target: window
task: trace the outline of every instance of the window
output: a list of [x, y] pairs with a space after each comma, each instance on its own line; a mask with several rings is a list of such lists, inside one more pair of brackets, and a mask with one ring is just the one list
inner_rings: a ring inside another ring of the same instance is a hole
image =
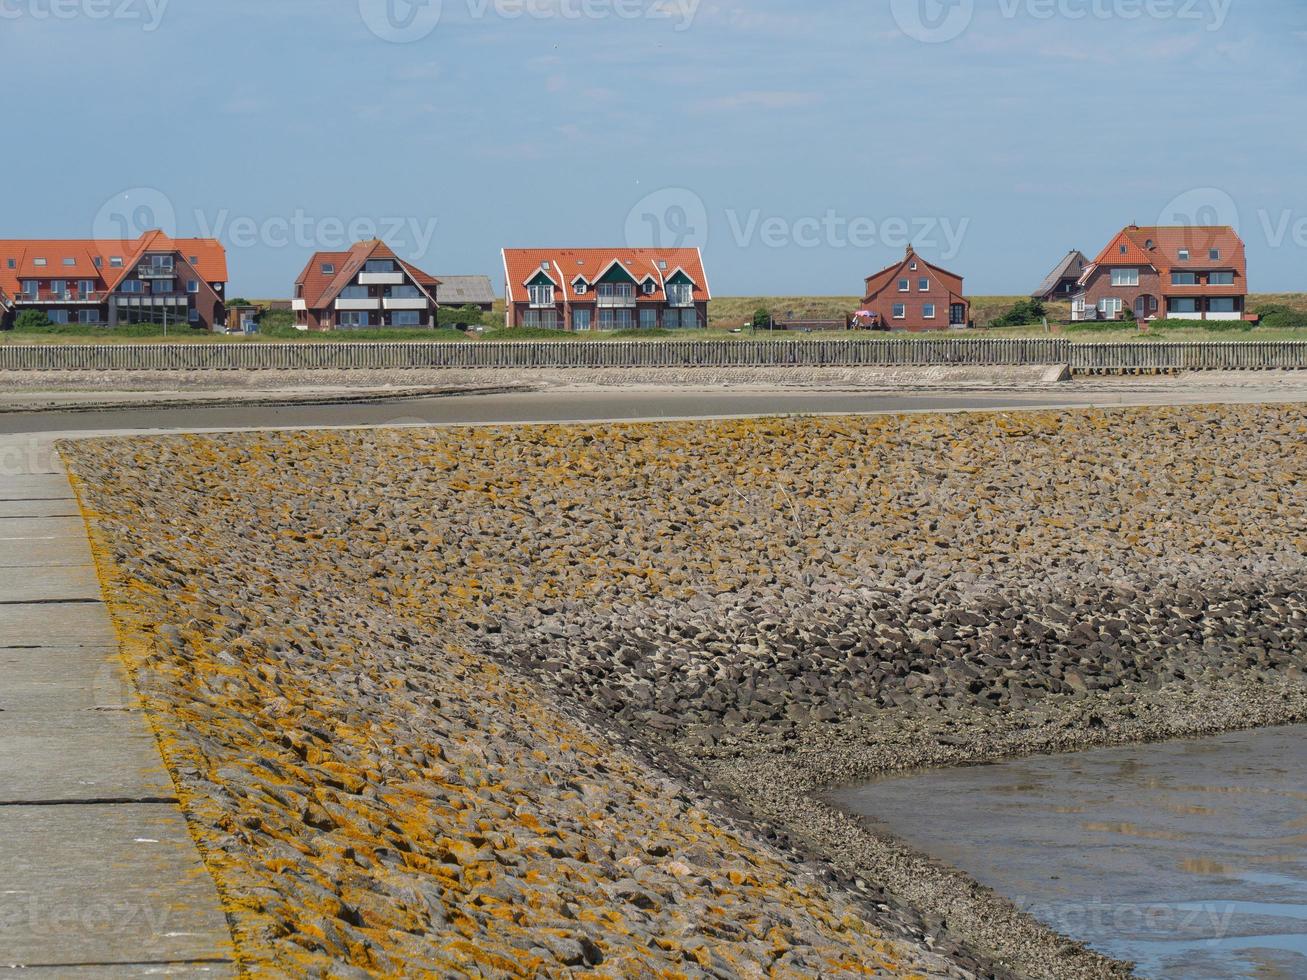
[[667, 295], [669, 304], [678, 308], [693, 305], [693, 286], [688, 283], [676, 283], [667, 285]]
[[12, 269], [16, 269], [16, 260], [10, 257], [7, 261], [7, 268]]
[[119, 292], [126, 294], [144, 294], [144, 283], [139, 280], [126, 280], [119, 285]]
[[667, 271], [668, 267], [668, 263], [664, 260], [658, 260], [658, 267], [660, 271]]
[[1154, 249], [1155, 245], [1154, 240], [1150, 239], [1146, 239], [1146, 248], [1150, 251]]
[[597, 287], [597, 294], [601, 301], [607, 300], [614, 302], [633, 302], [635, 298], [635, 286], [630, 283], [600, 283]]
[[588, 288], [586, 281], [577, 281], [574, 285], [574, 290], [577, 295], [586, 295]]
[[918, 288], [920, 292], [928, 292], [930, 288], [929, 278], [924, 278], [919, 279]]
[[1115, 287], [1129, 287], [1138, 286], [1140, 281], [1139, 269], [1118, 268], [1112, 270], [1112, 285]]
[[1210, 285], [1234, 286], [1235, 276], [1233, 272], [1214, 272], [1210, 274]]
[[188, 319], [190, 323], [198, 323], [200, 319], [200, 314], [198, 308], [193, 307], [188, 310]]
[[910, 266], [910, 271], [917, 271], [919, 267], [917, 262], [913, 261]]
[[34, 258], [33, 263], [35, 267], [45, 267], [47, 264], [47, 260], [44, 258], [37, 257], [39, 258]]
[[111, 268], [122, 268], [124, 263], [122, 256], [110, 256], [110, 264]]
[[151, 293], [155, 295], [164, 295], [173, 294], [175, 287], [175, 281], [171, 279], [157, 279], [152, 282], [151, 289]]
[[633, 310], [623, 308], [621, 309], [600, 309], [599, 314], [600, 331], [622, 330], [633, 329], [635, 322]]
[[82, 324], [93, 324], [98, 322], [98, 313], [94, 310], [80, 310], [78, 313], [78, 322]]
[[97, 269], [101, 269], [103, 266], [103, 260], [101, 256], [96, 256], [93, 260], [94, 265]]
[[575, 331], [590, 331], [592, 324], [592, 311], [587, 308], [574, 310], [572, 316], [572, 326]]
[[390, 298], [415, 299], [422, 298], [422, 294], [417, 286], [409, 284], [402, 284], [394, 286], [388, 288], [387, 295]]
[[1190, 253], [1189, 249], [1180, 249], [1178, 255], [1179, 253], [1179, 261], [1189, 261], [1190, 257]]
[[530, 303], [534, 307], [554, 306], [554, 288], [552, 284], [544, 284], [540, 285], [532, 285], [528, 287]]
[[1209, 260], [1214, 261], [1219, 261], [1221, 256], [1219, 248], [1214, 248], [1209, 250]]
[[934, 319], [936, 316], [936, 308], [935, 304], [923, 304], [923, 318], [928, 319]]
[[1171, 278], [1173, 285], [1192, 286], [1197, 284], [1197, 277], [1195, 273], [1189, 272], [1173, 272]]
[[198, 265], [198, 257], [194, 255], [190, 255], [188, 261], [193, 266]]
[[156, 254], [147, 256], [143, 265], [148, 268], [154, 271], [171, 272], [174, 267], [174, 261], [171, 255]]
[[893, 309], [893, 319], [905, 319], [906, 315], [906, 308], [905, 304], [894, 304]]
[[657, 310], [651, 307], [646, 307], [640, 310], [640, 327], [643, 329], [652, 329], [657, 327]]
[[547, 310], [528, 310], [525, 316], [524, 325], [528, 327], [548, 329], [559, 329], [559, 317], [555, 310], [549, 309]]
[[191, 295], [197, 295], [200, 290], [200, 286], [199, 281], [191, 280], [187, 282], [187, 292]]
[[69, 311], [65, 309], [50, 310], [47, 314], [50, 321], [55, 324], [67, 324], [70, 322], [69, 315]]
[[1236, 301], [1234, 297], [1219, 297], [1209, 299], [1208, 304], [1208, 310], [1212, 313], [1232, 313], [1237, 312]]
[[342, 327], [366, 327], [370, 325], [370, 314], [365, 311], [342, 311], [339, 316], [339, 325]]
[[906, 279], [900, 279], [898, 285], [898, 290], [901, 292], [910, 292], [910, 280]]
[[365, 265], [365, 272], [372, 273], [391, 273], [395, 271], [394, 263], [390, 260], [368, 260]]
[[680, 313], [679, 309], [669, 308], [663, 312], [663, 326], [667, 329], [678, 329], [680, 324]]
[[75, 257], [63, 257], [63, 265], [66, 267], [76, 267], [77, 262]]
[[1198, 300], [1194, 298], [1171, 298], [1168, 302], [1168, 314], [1194, 314], [1198, 312]]
[[328, 263], [323, 263], [321, 266], [321, 273], [325, 275], [334, 275], [336, 270], [334, 264]]
[[79, 282], [78, 289], [79, 295], [83, 297], [89, 296], [95, 292], [95, 283], [91, 280], [83, 280]]
[[1110, 318], [1114, 318], [1121, 313], [1123, 306], [1122, 299], [1113, 297], [1108, 297], [1099, 301], [1098, 308], [1101, 313]]
[[550, 269], [550, 263], [547, 261], [542, 261], [540, 267], [541, 271], [548, 272]]
[[394, 326], [411, 326], [415, 327], [421, 325], [421, 315], [419, 311], [396, 311], [391, 314], [391, 324]]
[[1128, 247], [1125, 243], [1119, 246], [1119, 252], [1122, 256], [1128, 254]]
[[645, 295], [653, 295], [657, 285], [651, 280], [646, 280], [643, 289]]
[[343, 288], [338, 296], [343, 299], [365, 299], [370, 298], [369, 287], [358, 285], [351, 285]]
[[699, 326], [697, 311], [692, 308], [681, 309], [681, 327], [684, 329], [693, 329]]
[[24, 280], [22, 284], [24, 294], [30, 298], [35, 298], [39, 293], [39, 281], [35, 280]]
[[50, 284], [50, 291], [53, 296], [57, 298], [64, 296], [67, 290], [67, 285], [65, 280], [52, 280]]

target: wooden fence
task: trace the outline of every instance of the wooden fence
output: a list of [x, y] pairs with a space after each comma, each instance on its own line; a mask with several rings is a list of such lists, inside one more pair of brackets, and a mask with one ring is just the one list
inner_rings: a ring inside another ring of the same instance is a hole
[[1077, 373], [1162, 372], [1188, 370], [1307, 369], [1307, 342], [1075, 343], [1059, 338], [926, 338], [699, 341], [403, 342], [323, 342], [0, 346], [0, 371], [135, 370], [174, 371], [235, 370], [723, 368], [803, 367], [982, 366], [1070, 365]]

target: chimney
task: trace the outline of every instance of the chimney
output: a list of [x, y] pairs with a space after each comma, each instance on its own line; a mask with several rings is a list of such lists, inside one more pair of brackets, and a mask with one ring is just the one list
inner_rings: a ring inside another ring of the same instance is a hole
[[910, 243], [906, 246], [905, 258], [910, 258], [914, 256], [915, 252], [912, 244]]

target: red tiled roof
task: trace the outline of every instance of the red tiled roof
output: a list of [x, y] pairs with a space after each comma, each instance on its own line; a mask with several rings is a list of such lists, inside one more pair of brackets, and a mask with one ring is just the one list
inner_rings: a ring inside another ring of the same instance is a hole
[[[1086, 277], [1098, 266], [1150, 266], [1165, 277], [1172, 271], [1233, 270], [1241, 279], [1246, 277], [1246, 253], [1244, 243], [1234, 229], [1228, 226], [1190, 226], [1150, 227], [1128, 226], [1117, 235], [1086, 270]], [[1189, 249], [1190, 259], [1186, 261], [1180, 259], [1181, 249]], [[1212, 249], [1219, 249], [1219, 258], [1214, 260], [1209, 257]], [[1238, 288], [1228, 295], [1243, 295], [1247, 288]], [[1215, 291], [1232, 287], [1210, 287]]]
[[[637, 303], [666, 303], [665, 282], [680, 270], [693, 282], [693, 295], [696, 302], [705, 302], [712, 298], [700, 251], [696, 248], [661, 249], [651, 248], [558, 248], [554, 249], [503, 249], [507, 303], [524, 303], [530, 300], [525, 284], [543, 270], [541, 266], [549, 265], [548, 274], [565, 302], [585, 302], [594, 298], [593, 286], [616, 260], [638, 284], [651, 277], [656, 288], [652, 295], [637, 292]], [[581, 276], [591, 288], [583, 296], [576, 295], [574, 283]]]
[[[173, 239], [158, 231], [150, 231], [133, 241], [79, 239], [75, 240], [0, 240], [0, 287], [12, 296], [21, 290], [21, 279], [91, 279], [96, 281], [98, 290], [112, 290], [136, 265], [146, 252], [167, 252], [180, 254], [187, 263], [194, 256], [196, 272], [210, 284], [227, 282], [228, 272], [225, 248], [215, 239]], [[112, 266], [112, 258], [122, 258], [122, 268]], [[97, 268], [94, 260], [98, 258], [102, 265]]]
[[[358, 242], [345, 252], [318, 252], [313, 255], [296, 281], [297, 292], [309, 309], [320, 309], [331, 303], [345, 286], [351, 282], [368, 261], [375, 259], [390, 259], [398, 263], [420, 287], [431, 293], [433, 300], [437, 299], [438, 279], [397, 256], [387, 244], [379, 240]], [[323, 273], [322, 266], [329, 263], [335, 270], [334, 274]]]
[[[915, 261], [926, 270], [930, 270], [958, 301], [963, 300], [964, 278], [929, 262], [910, 249], [904, 258], [867, 278], [864, 294], [866, 299], [874, 298], [890, 284], [903, 277], [903, 272], [910, 272], [910, 264]], [[919, 267], [917, 274], [924, 270]]]

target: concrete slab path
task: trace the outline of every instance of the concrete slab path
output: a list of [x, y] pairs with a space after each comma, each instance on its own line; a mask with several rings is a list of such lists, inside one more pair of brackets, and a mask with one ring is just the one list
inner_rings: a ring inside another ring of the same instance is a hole
[[119, 660], [114, 632], [103, 602], [77, 501], [48, 438], [0, 438], [0, 973], [58, 977], [235, 977], [230, 931], [215, 888], [190, 835], [150, 727]]

